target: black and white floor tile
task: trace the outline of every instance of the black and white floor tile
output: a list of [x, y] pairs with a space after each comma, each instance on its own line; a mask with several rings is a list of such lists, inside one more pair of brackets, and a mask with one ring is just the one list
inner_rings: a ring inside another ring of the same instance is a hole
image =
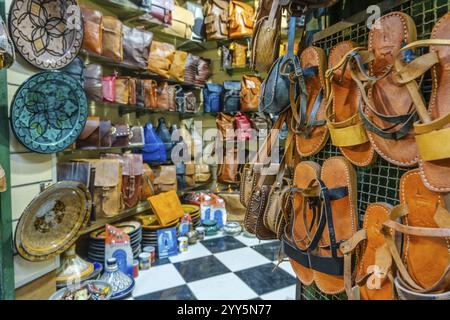
[[273, 300], [293, 300], [295, 296], [295, 287], [296, 281], [295, 274], [288, 262], [284, 262], [276, 269], [280, 241], [261, 241], [241, 235], [235, 237], [219, 235], [207, 239], [189, 247], [187, 252], [160, 261], [149, 270], [140, 272], [133, 295], [133, 299], [140, 300], [229, 300], [233, 299], [240, 300], [260, 299]]

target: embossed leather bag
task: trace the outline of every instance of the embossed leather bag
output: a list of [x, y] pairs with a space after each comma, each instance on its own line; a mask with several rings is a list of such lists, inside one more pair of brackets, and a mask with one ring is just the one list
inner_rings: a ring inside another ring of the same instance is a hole
[[164, 32], [168, 34], [172, 35], [186, 39], [191, 39], [192, 35], [192, 31], [194, 24], [194, 16], [192, 12], [184, 8], [179, 6], [175, 6], [174, 10], [172, 12], [172, 22], [170, 27], [164, 28]]
[[143, 167], [143, 175], [142, 184], [141, 201], [145, 201], [151, 196], [155, 194], [153, 183], [153, 182], [155, 178], [154, 173], [150, 166], [144, 162]]
[[247, 63], [247, 57], [248, 47], [246, 44], [242, 44], [237, 42], [233, 42], [230, 46], [230, 49], [232, 53], [232, 67], [235, 68], [242, 68], [246, 67]]
[[87, 64], [85, 67], [83, 77], [84, 75], [84, 87], [87, 97], [92, 100], [97, 101], [103, 101], [103, 80], [102, 82], [103, 74], [103, 69], [102, 65], [98, 64]]
[[85, 8], [81, 8], [84, 25], [83, 48], [98, 55], [102, 55], [103, 51], [103, 16], [101, 12], [96, 10]]
[[221, 135], [221, 139], [227, 141], [231, 141], [235, 139], [234, 124], [235, 120], [233, 115], [229, 115], [224, 113], [220, 113], [216, 118], [216, 122], [217, 128], [220, 131]]
[[258, 110], [260, 90], [261, 88], [261, 78], [256, 76], [244, 75], [241, 82], [240, 101], [240, 109], [243, 111], [251, 111]]
[[210, 76], [210, 66], [211, 62], [209, 59], [201, 58], [198, 61], [197, 69], [195, 77], [195, 85], [202, 87], [206, 84], [206, 82]]
[[267, 72], [278, 57], [281, 37], [281, 18], [282, 20], [281, 8], [279, 5], [279, 0], [261, 0], [258, 8], [255, 21], [256, 21], [252, 36], [252, 42], [251, 69], [260, 72]]
[[169, 89], [170, 85], [166, 82], [162, 82], [158, 84], [157, 91], [157, 97], [158, 109], [165, 110], [169, 110], [171, 104], [170, 100], [172, 97], [170, 93], [171, 90]]
[[220, 0], [207, 0], [204, 6], [205, 17], [204, 22], [206, 27], [207, 39], [210, 40], [222, 40], [228, 38], [228, 2]]
[[204, 112], [220, 112], [222, 107], [222, 97], [224, 89], [222, 85], [213, 83], [207, 83], [204, 89], [203, 90]]
[[200, 58], [197, 56], [193, 55], [189, 53], [187, 56], [185, 63], [184, 79], [184, 83], [185, 82], [189, 84], [194, 84], [196, 79], [197, 71]]
[[148, 66], [148, 70], [168, 79], [169, 77], [169, 71], [174, 59], [175, 52], [175, 48], [173, 45], [156, 41], [152, 41], [151, 50], [149, 55]]
[[156, 81], [152, 79], [138, 79], [136, 85], [137, 105], [143, 107], [151, 109], [158, 109], [157, 90], [158, 85]]
[[115, 83], [117, 77], [115, 75], [113, 76], [104, 76], [102, 79], [102, 84], [103, 100], [110, 102], [114, 102], [115, 100], [115, 92], [116, 88]]
[[233, 0], [229, 2], [229, 38], [238, 38], [252, 35], [254, 22], [254, 9], [251, 5], [238, 1]]
[[197, 99], [194, 93], [190, 91], [186, 91], [188, 92], [184, 92], [184, 103], [183, 107], [182, 112], [187, 113], [193, 113], [197, 112]]
[[181, 82], [184, 82], [185, 64], [188, 53], [183, 51], [176, 51], [174, 55], [174, 59], [172, 64], [171, 65], [169, 72], [170, 77], [175, 79]]
[[224, 100], [223, 111], [226, 112], [235, 112], [239, 110], [240, 108], [240, 99], [241, 83], [238, 81], [224, 81], [224, 89], [225, 91], [224, 96]]
[[226, 150], [226, 153], [224, 154], [223, 163], [219, 165], [217, 178], [219, 182], [226, 184], [234, 184], [239, 183], [239, 173], [238, 152], [238, 148], [234, 148], [231, 150]]
[[164, 192], [172, 190], [177, 190], [177, 186], [176, 167], [172, 165], [168, 166], [160, 166], [154, 170], [155, 178], [153, 185], [156, 193]]
[[144, 128], [141, 126], [134, 126], [130, 128], [131, 133], [130, 138], [129, 145], [132, 146], [142, 146], [145, 144], [144, 133]]
[[103, 16], [103, 51], [102, 55], [117, 61], [123, 61], [123, 37], [122, 33], [123, 27], [122, 22], [116, 18], [111, 16]]
[[115, 81], [115, 102], [121, 104], [126, 105], [130, 104], [131, 105], [136, 105], [136, 79], [129, 77], [118, 77]]
[[141, 69], [147, 69], [148, 59], [153, 38], [153, 34], [152, 32], [130, 27], [123, 25], [123, 47], [124, 57], [123, 62], [128, 65]]
[[131, 133], [129, 124], [116, 124], [112, 127], [112, 131], [111, 138], [112, 142], [111, 147], [128, 147], [129, 145]]

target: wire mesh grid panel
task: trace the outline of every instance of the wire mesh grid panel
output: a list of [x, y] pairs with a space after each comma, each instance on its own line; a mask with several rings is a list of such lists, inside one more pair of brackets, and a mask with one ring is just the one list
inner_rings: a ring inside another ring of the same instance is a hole
[[[389, 163], [380, 157], [378, 157], [374, 164], [367, 168], [356, 168], [358, 188], [358, 212], [359, 222], [361, 226], [364, 217], [364, 213], [369, 203], [380, 202], [386, 202], [392, 205], [398, 204], [399, 200], [398, 190], [400, 178], [404, 172], [412, 168], [402, 168]], [[399, 5], [384, 12], [383, 14], [394, 11], [400, 11], [412, 16], [416, 24], [418, 39], [428, 39], [437, 20], [450, 10], [450, 2], [447, 0], [413, 0], [406, 1]], [[314, 45], [323, 48], [328, 54], [332, 47], [341, 42], [347, 40], [351, 40], [363, 46], [367, 45], [368, 34], [369, 30], [366, 25], [366, 20], [330, 35], [315, 42]], [[300, 292], [300, 298], [307, 300], [327, 300], [346, 299], [345, 293], [334, 295], [328, 295], [321, 293], [315, 285], [309, 286], [302, 286]], [[318, 162], [321, 166], [325, 160], [334, 156], [341, 155], [338, 148], [334, 147], [329, 141], [321, 151], [314, 156], [304, 159]], [[422, 89], [426, 100], [431, 92], [431, 78], [427, 74], [422, 81]], [[424, 51], [416, 53], [421, 55]]]

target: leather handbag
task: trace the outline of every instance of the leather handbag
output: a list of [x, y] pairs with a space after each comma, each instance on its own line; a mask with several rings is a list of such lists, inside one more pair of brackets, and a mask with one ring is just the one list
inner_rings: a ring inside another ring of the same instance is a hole
[[131, 28], [123, 24], [123, 53], [124, 57], [123, 62], [128, 65], [134, 68], [143, 69], [147, 69], [148, 59], [153, 38], [153, 33], [149, 31], [142, 30], [137, 28]]
[[224, 90], [223, 86], [219, 84], [211, 83], [207, 83], [203, 91], [204, 112], [220, 112], [222, 107], [222, 97]]
[[235, 68], [245, 68], [247, 65], [247, 60], [248, 46], [245, 44], [241, 44], [237, 42], [233, 42], [230, 46], [230, 49], [232, 53], [232, 67]]
[[240, 112], [238, 112], [235, 117], [236, 136], [238, 141], [242, 141], [249, 140], [251, 139], [253, 135], [252, 132], [252, 128], [250, 120], [247, 115], [244, 114]]
[[88, 117], [84, 128], [82, 132], [78, 138], [76, 144], [76, 148], [84, 150], [96, 149], [100, 148], [100, 141], [101, 137], [100, 132], [100, 124], [101, 122], [99, 117]]
[[160, 166], [154, 170], [155, 177], [154, 182], [155, 193], [166, 192], [172, 190], [177, 191], [177, 186], [176, 167], [172, 165], [167, 166]]
[[129, 144], [131, 146], [142, 146], [145, 144], [144, 135], [144, 128], [141, 126], [134, 126], [130, 128], [130, 134], [131, 132]]
[[150, 109], [158, 109], [157, 86], [158, 86], [156, 81], [152, 79], [138, 79], [136, 83], [136, 102], [138, 106]]
[[148, 70], [168, 79], [169, 77], [169, 71], [174, 59], [175, 53], [175, 48], [173, 45], [156, 41], [152, 41], [151, 50], [149, 55], [148, 66]]
[[157, 21], [161, 22], [165, 24], [170, 25], [172, 24], [172, 13], [175, 7], [175, 5], [174, 0], [151, 0], [150, 15]]
[[194, 84], [203, 88], [211, 74], [210, 71], [210, 67], [211, 61], [207, 59], [201, 58], [198, 61], [197, 70], [195, 78], [195, 82]]
[[85, 66], [83, 77], [84, 77], [84, 88], [88, 99], [95, 101], [103, 101], [103, 69], [102, 65], [98, 64], [89, 64]]
[[112, 131], [111, 138], [112, 140], [111, 147], [128, 147], [129, 145], [131, 133], [129, 124], [116, 124], [112, 127]]
[[83, 31], [84, 31], [82, 48], [98, 55], [102, 55], [103, 51], [103, 14], [99, 11], [82, 7], [81, 9], [84, 25]]
[[155, 215], [160, 225], [163, 226], [167, 225], [182, 218], [184, 215], [184, 211], [179, 198], [175, 190], [171, 190], [151, 197], [148, 200]]
[[193, 187], [195, 184], [195, 164], [191, 162], [192, 163], [186, 163], [185, 166], [185, 181], [187, 186], [189, 187]]
[[172, 97], [171, 96], [169, 87], [170, 87], [168, 83], [166, 82], [162, 82], [158, 84], [157, 91], [157, 97], [158, 109], [163, 110], [169, 110], [171, 105], [172, 105], [171, 101], [170, 101]]
[[166, 122], [164, 118], [159, 118], [158, 121], [158, 126], [156, 130], [157, 135], [159, 136], [164, 145], [166, 153], [166, 157], [167, 159], [171, 159], [171, 153], [173, 145], [172, 137], [168, 128], [166, 124]]
[[187, 56], [187, 52], [181, 51], [176, 51], [174, 55], [174, 59], [173, 62], [170, 67], [169, 73], [170, 77], [177, 80], [177, 81], [184, 82], [184, 78], [185, 66]]
[[226, 154], [224, 155], [223, 162], [219, 165], [218, 170], [217, 179], [220, 183], [229, 184], [234, 184], [239, 183], [239, 172], [238, 153], [238, 149], [233, 147], [233, 150], [226, 150]]
[[197, 41], [202, 41], [204, 40], [206, 35], [205, 32], [204, 18], [203, 7], [202, 5], [194, 2], [188, 1], [186, 3], [186, 8], [190, 11], [191, 11], [194, 17], [194, 24], [192, 28], [192, 32], [191, 39]]
[[216, 118], [216, 124], [217, 128], [220, 132], [221, 136], [221, 140], [230, 141], [234, 140], [235, 139], [234, 124], [234, 120], [235, 122], [234, 116], [223, 113], [219, 113], [219, 114]]
[[261, 90], [261, 85], [262, 79], [256, 76], [244, 75], [241, 82], [240, 103], [240, 109], [243, 111], [253, 111], [258, 110], [260, 90]]
[[121, 21], [114, 17], [110, 16], [103, 16], [103, 51], [102, 55], [106, 57], [110, 58], [116, 61], [123, 62], [123, 26]]
[[240, 108], [240, 99], [241, 83], [238, 81], [224, 81], [224, 98], [223, 111], [226, 112], [235, 112], [239, 110]]
[[155, 195], [154, 186], [153, 187], [153, 182], [155, 178], [154, 173], [150, 166], [148, 165], [149, 164], [143, 163], [143, 175], [142, 184], [141, 201], [146, 201], [150, 196]]
[[182, 87], [179, 85], [173, 85], [175, 86], [176, 94], [175, 98], [176, 106], [176, 110], [179, 112], [184, 112], [185, 106], [185, 94]]
[[194, 24], [194, 16], [192, 12], [184, 8], [179, 6], [175, 6], [172, 12], [172, 24], [168, 27], [163, 29], [165, 33], [178, 37], [186, 39], [192, 39], [192, 31]]
[[238, 38], [252, 35], [254, 22], [254, 9], [252, 6], [242, 2], [233, 0], [229, 2], [229, 12], [228, 16], [229, 20], [229, 38]]
[[222, 40], [228, 38], [228, 2], [221, 0], [209, 0], [205, 2], [204, 8], [205, 16], [204, 22], [206, 28], [207, 40]]
[[[259, 111], [268, 113], [279, 114], [289, 108], [292, 102], [296, 101], [301, 92], [306, 92], [306, 87], [300, 88], [298, 87], [301, 85], [302, 71], [299, 57], [294, 54], [294, 50], [295, 34], [297, 18], [291, 17], [289, 22], [288, 41], [288, 50], [287, 54], [277, 59], [270, 69], [265, 80], [263, 82], [261, 86], [261, 91], [259, 103]], [[290, 92], [291, 81], [288, 77], [292, 76], [293, 94], [293, 101], [291, 101]]]
[[186, 91], [188, 92], [184, 92], [184, 102], [182, 112], [185, 113], [193, 113], [197, 112], [197, 99], [194, 93], [190, 91]]
[[116, 159], [88, 159], [90, 163], [95, 170], [94, 195], [94, 201], [96, 208], [96, 219], [113, 217], [119, 215], [121, 210], [123, 209], [122, 192], [122, 171], [121, 162]]
[[281, 6], [279, 6], [279, 0], [261, 0], [257, 10], [255, 21], [256, 21], [252, 36], [251, 64], [250, 65], [251, 69], [260, 72], [268, 72], [274, 61], [278, 59], [281, 35], [281, 23], [282, 17], [281, 10]]
[[113, 75], [115, 76], [104, 76], [102, 79], [102, 83], [103, 99], [104, 101], [113, 102], [115, 101], [115, 93], [116, 87], [115, 83], [117, 76]]
[[119, 77], [115, 79], [115, 102], [121, 104], [126, 105], [130, 104], [131, 105], [136, 105], [136, 79], [129, 77]]
[[184, 82], [188, 84], [195, 84], [196, 76], [198, 68], [200, 57], [193, 55], [189, 53], [187, 56], [185, 63], [184, 78]]
[[149, 121], [144, 127], [145, 145], [142, 147], [141, 152], [143, 154], [143, 158], [144, 162], [153, 163], [157, 163], [166, 162], [167, 160], [165, 147], [163, 143], [157, 134], [151, 123]]

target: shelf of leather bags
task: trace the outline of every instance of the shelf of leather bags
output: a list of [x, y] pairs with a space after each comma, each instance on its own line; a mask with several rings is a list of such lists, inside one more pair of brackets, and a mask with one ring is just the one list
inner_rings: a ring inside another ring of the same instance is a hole
[[147, 13], [145, 9], [141, 8], [131, 1], [129, 0], [89, 0], [103, 7], [118, 17], [119, 19], [124, 20], [132, 19], [132, 18], [140, 16]]
[[124, 69], [128, 73], [123, 75], [136, 77], [137, 78], [150, 78], [160, 82], [164, 81], [170, 84], [177, 84], [188, 89], [195, 89], [200, 90], [204, 88], [204, 86], [200, 86], [192, 83], [181, 82], [175, 79], [169, 79], [152, 72], [138, 68], [135, 66], [128, 64], [100, 55], [90, 52], [84, 49], [80, 50], [80, 55], [85, 58], [85, 63], [96, 62], [107, 66]]
[[88, 234], [93, 231], [94, 231], [103, 227], [107, 224], [112, 224], [131, 217], [135, 215], [144, 213], [151, 210], [150, 205], [147, 201], [141, 201], [136, 207], [130, 208], [123, 210], [117, 215], [112, 217], [104, 218], [93, 221], [86, 227], [81, 231], [81, 234]]

